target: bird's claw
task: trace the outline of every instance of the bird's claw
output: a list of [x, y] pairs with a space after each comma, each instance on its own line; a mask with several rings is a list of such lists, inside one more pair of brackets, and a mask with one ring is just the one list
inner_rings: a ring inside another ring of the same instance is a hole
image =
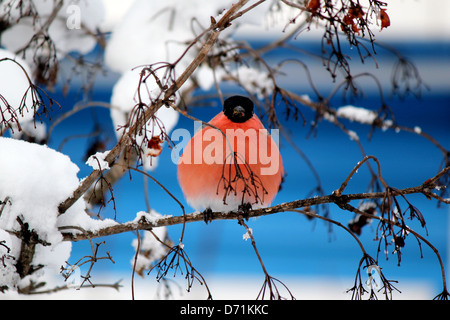
[[212, 210], [210, 208], [206, 208], [208, 209], [204, 210], [202, 214], [203, 214], [203, 219], [207, 225], [210, 222], [212, 222], [213, 218]]
[[240, 205], [239, 204], [238, 211], [238, 215], [245, 219], [247, 222], [249, 217], [249, 212], [252, 208], [251, 204], [249, 203], [244, 203]]

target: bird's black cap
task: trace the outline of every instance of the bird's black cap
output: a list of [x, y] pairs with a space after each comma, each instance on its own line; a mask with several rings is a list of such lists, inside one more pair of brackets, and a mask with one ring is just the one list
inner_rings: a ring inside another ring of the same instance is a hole
[[248, 97], [241, 96], [235, 95], [237, 96], [232, 96], [228, 98], [224, 101], [223, 111], [226, 116], [233, 122], [238, 123], [242, 123], [248, 120], [253, 116], [253, 112], [254, 106], [252, 101]]

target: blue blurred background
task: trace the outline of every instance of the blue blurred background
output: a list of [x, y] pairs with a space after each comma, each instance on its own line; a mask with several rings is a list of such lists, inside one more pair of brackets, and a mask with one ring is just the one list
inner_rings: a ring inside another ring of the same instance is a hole
[[[299, 213], [285, 212], [250, 220], [248, 224], [253, 230], [256, 243], [269, 274], [279, 279], [322, 279], [344, 283], [345, 288], [351, 288], [362, 254], [360, 248], [351, 236], [339, 227], [317, 220], [309, 220]], [[410, 127], [418, 126], [450, 150], [450, 41], [435, 41], [428, 43], [406, 42], [390, 44], [415, 64], [428, 88], [423, 88], [420, 99], [409, 95], [403, 99], [396, 96], [390, 97], [391, 68], [396, 61], [396, 56], [382, 48], [377, 48], [378, 70], [369, 58], [362, 66], [354, 55], [354, 74], [364, 70], [373, 72], [383, 84], [388, 104], [394, 112], [398, 124]], [[242, 240], [245, 229], [234, 221], [214, 221], [210, 224], [192, 223], [187, 225], [183, 242], [191, 261], [207, 281], [220, 278], [232, 282], [241, 277], [255, 277], [261, 286], [264, 276], [250, 242]], [[376, 130], [369, 140], [370, 127], [344, 121], [347, 128], [357, 132], [367, 154], [376, 156], [381, 163], [383, 176], [389, 185], [396, 188], [416, 186], [437, 173], [443, 158], [439, 150], [427, 140], [413, 133]], [[357, 145], [337, 127], [326, 121], [320, 122], [313, 134], [309, 134], [314, 115], [307, 107], [299, 106], [306, 121], [284, 120], [281, 109], [279, 115], [291, 138], [312, 163], [320, 176], [323, 191], [327, 194], [338, 188], [356, 164], [363, 157]], [[434, 252], [423, 242], [420, 247], [413, 236], [408, 236], [400, 267], [392, 244], [386, 256], [383, 245], [379, 257], [379, 264], [387, 278], [400, 281], [396, 286], [402, 291], [402, 283], [419, 283], [431, 290], [424, 294], [430, 298], [439, 293], [442, 287], [440, 267]], [[68, 155], [80, 168], [79, 178], [87, 176], [92, 169], [85, 165], [83, 157], [93, 138], [67, 138], [92, 133], [97, 122], [106, 133], [107, 149], [116, 143], [108, 108], [90, 108], [75, 114], [56, 127], [49, 145]], [[281, 150], [287, 175], [282, 190], [275, 199], [275, 204], [313, 196], [317, 181], [306, 163], [285, 139], [281, 138]], [[430, 201], [421, 195], [410, 195], [406, 198], [421, 211], [426, 221], [426, 230], [422, 229], [417, 221], [407, 222], [424, 236], [439, 250], [448, 273], [449, 269], [449, 208], [438, 208], [436, 201]], [[125, 177], [113, 187], [117, 215], [110, 204], [101, 211], [101, 216], [123, 222], [134, 219], [138, 211], [146, 210], [143, 177], [136, 172]], [[131, 277], [131, 262], [135, 254], [131, 243], [136, 236], [133, 232], [97, 240], [107, 242], [99, 248], [101, 253], [109, 251], [115, 262], [101, 261], [95, 264], [92, 277], [110, 275], [115, 280]], [[186, 212], [193, 211], [185, 202], [176, 178], [176, 167], [170, 159], [170, 150], [165, 146], [158, 167], [151, 174], [185, 204]], [[337, 93], [331, 101], [333, 108], [349, 104], [375, 110], [381, 107], [378, 90], [371, 80], [361, 78], [360, 84], [365, 96], [350, 100]], [[149, 199], [152, 208], [162, 214], [181, 215], [182, 211], [176, 202], [157, 185], [149, 180]], [[284, 77], [280, 77], [280, 85], [299, 94], [307, 94], [314, 100], [315, 96], [307, 81], [304, 72], [300, 67], [289, 66]], [[302, 61], [309, 64], [315, 85], [326, 96], [334, 86], [318, 59], [302, 55]], [[93, 90], [92, 100], [109, 102], [113, 85], [118, 76], [108, 72], [99, 78]], [[377, 257], [376, 226], [375, 222], [364, 228], [360, 238], [370, 256]], [[370, 178], [367, 168], [363, 166], [350, 182], [345, 192], [357, 193], [366, 191]], [[56, 118], [82, 98], [80, 92], [71, 89], [66, 96], [52, 96], [63, 106], [63, 110], [55, 110], [51, 117]], [[346, 225], [354, 217], [352, 213], [341, 211], [336, 205], [329, 205], [329, 217]], [[218, 106], [209, 108], [191, 108], [191, 115], [207, 121], [221, 110]], [[86, 241], [73, 244], [72, 263], [90, 253], [90, 244]], [[280, 50], [266, 56], [268, 61], [277, 62], [293, 55], [287, 50]], [[320, 43], [303, 41], [295, 44], [305, 50], [320, 53]], [[181, 116], [177, 127], [194, 131], [193, 121]], [[181, 226], [168, 227], [170, 237], [177, 243], [181, 232]], [[156, 286], [155, 271], [146, 278], [146, 286]], [[224, 88], [224, 93], [236, 93], [237, 88]], [[179, 275], [175, 279], [184, 287], [184, 276]], [[54, 93], [62, 92], [60, 83]], [[264, 44], [259, 41], [254, 41], [256, 46]]]

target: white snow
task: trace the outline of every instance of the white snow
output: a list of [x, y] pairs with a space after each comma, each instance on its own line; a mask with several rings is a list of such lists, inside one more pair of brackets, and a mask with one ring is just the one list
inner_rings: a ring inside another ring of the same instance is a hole
[[0, 218], [0, 226], [6, 230], [18, 230], [17, 217], [21, 216], [25, 222], [29, 223], [31, 229], [36, 230], [40, 238], [51, 243], [59, 242], [61, 238], [56, 231], [57, 208], [60, 203], [70, 196], [77, 187], [79, 182], [77, 175], [79, 168], [66, 156], [48, 147], [8, 138], [0, 138], [0, 149], [2, 153], [0, 160], [0, 200], [9, 197], [11, 204], [6, 206]]
[[358, 135], [355, 131], [349, 130], [348, 129], [348, 134], [351, 140], [353, 141], [357, 141], [359, 140], [359, 136]]
[[376, 112], [363, 108], [350, 105], [349, 105], [338, 108], [336, 114], [338, 117], [342, 117], [347, 119], [351, 121], [354, 121], [365, 124], [372, 124], [374, 120], [375, 120], [377, 116]]
[[[62, 6], [48, 28], [48, 35], [52, 40], [56, 47], [56, 51], [59, 58], [72, 51], [76, 51], [82, 54], [86, 53], [92, 50], [96, 43], [96, 40], [86, 29], [94, 33], [97, 26], [101, 24], [105, 15], [104, 5], [102, 0], [91, 0], [89, 1], [64, 1]], [[23, 48], [29, 43], [35, 32], [41, 29], [43, 24], [47, 22], [54, 9], [56, 1], [34, 0], [33, 5], [37, 12], [40, 18], [36, 20], [33, 26], [33, 16], [23, 18], [2, 33], [2, 45], [13, 52]], [[13, 4], [14, 0], [7, 0], [0, 3], [0, 15], [9, 11], [13, 22], [19, 17], [19, 9]], [[37, 44], [33, 44], [30, 48], [26, 50], [26, 62], [33, 62], [33, 54]], [[10, 6], [14, 9], [8, 11]]]
[[[173, 62], [185, 52], [187, 46], [203, 29], [208, 27], [210, 23], [210, 17], [216, 15], [231, 4], [229, 0], [219, 2], [199, 0], [187, 1], [168, 0], [162, 1], [136, 0], [113, 30], [111, 38], [106, 49], [105, 58], [106, 63], [114, 70], [121, 73], [140, 65], [147, 65], [159, 62]], [[188, 51], [185, 63], [181, 63], [181, 67], [191, 60], [192, 56]]]
[[[21, 231], [18, 219], [29, 225], [29, 230], [34, 230], [40, 239], [50, 244], [46, 246], [38, 244], [33, 259], [33, 264], [43, 264], [44, 268], [21, 280], [19, 285], [25, 285], [30, 281], [40, 281], [46, 274], [57, 275], [60, 267], [69, 258], [71, 250], [71, 242], [62, 242], [62, 236], [58, 228], [64, 226], [77, 226], [94, 232], [101, 227], [109, 226], [116, 223], [110, 220], [99, 221], [91, 218], [85, 213], [86, 205], [83, 199], [79, 200], [63, 214], [58, 217], [58, 207], [61, 202], [72, 195], [73, 191], [79, 186], [79, 180], [77, 176], [79, 169], [67, 156], [47, 147], [10, 138], [0, 137], [0, 148], [1, 152], [0, 163], [0, 198], [2, 211], [0, 217], [0, 232], [1, 238], [12, 252], [8, 254], [12, 257], [7, 260], [7, 268], [2, 270], [3, 275], [0, 279], [0, 285], [11, 287], [18, 285], [18, 277], [12, 267], [12, 259], [19, 257], [21, 241], [7, 232]], [[0, 254], [5, 254], [5, 248], [1, 248]], [[81, 232], [77, 230], [73, 232]]]
[[[11, 52], [0, 48], [0, 60], [5, 58], [14, 59], [17, 63], [9, 60], [4, 60], [0, 62], [0, 89], [0, 95], [4, 98], [0, 100], [0, 106], [1, 112], [5, 118], [17, 117], [20, 123], [33, 120], [34, 111], [32, 108], [32, 98], [28, 91], [30, 84], [27, 75], [31, 77], [31, 70], [27, 63], [22, 59]], [[15, 112], [12, 116], [7, 110], [7, 106], [4, 101], [5, 99]], [[23, 69], [18, 65], [19, 63], [23, 68]]]
[[269, 76], [268, 72], [245, 66], [242, 66], [233, 72], [234, 75], [246, 90], [256, 95], [258, 99], [264, 99], [264, 93], [269, 94], [274, 91], [274, 85], [272, 80]]
[[[350, 105], [346, 105], [348, 106], [343, 106], [337, 109], [336, 116], [342, 118], [355, 122], [372, 125], [377, 117], [377, 113], [374, 111], [360, 107]], [[394, 122], [390, 119], [386, 119], [382, 121], [381, 128], [384, 131], [392, 127]], [[351, 131], [349, 134], [351, 139], [354, 140], [358, 139], [357, 134]], [[326, 114], [325, 118], [330, 121], [334, 121], [333, 116]], [[421, 133], [421, 127], [414, 127], [414, 131], [419, 134]], [[400, 131], [399, 128], [395, 128], [396, 133]]]
[[[0, 113], [8, 123], [11, 128], [10, 132], [11, 136], [17, 139], [21, 138], [25, 134], [36, 139], [38, 141], [43, 141], [46, 136], [46, 125], [38, 121], [34, 121], [33, 93], [30, 89], [30, 83], [28, 77], [32, 77], [31, 69], [25, 61], [11, 52], [0, 48], [0, 60], [6, 58], [15, 60], [4, 60], [0, 62], [0, 75], [9, 75], [0, 77]], [[4, 125], [0, 124], [0, 133], [8, 128]], [[17, 123], [18, 121], [20, 125], [20, 131]]]
[[251, 239], [251, 235], [253, 235], [253, 229], [251, 228], [249, 228], [247, 232], [243, 235], [243, 240], [246, 240]]
[[25, 122], [23, 121], [20, 123], [21, 127], [21, 131], [15, 130], [11, 132], [11, 136], [15, 139], [20, 139], [27, 140], [22, 137], [30, 136], [28, 137], [33, 137], [38, 141], [43, 141], [46, 139], [47, 135], [47, 127], [45, 123], [42, 123], [38, 121], [40, 120], [34, 121], [30, 120]]
[[153, 224], [157, 223], [160, 219], [172, 217], [171, 215], [165, 215], [163, 216], [157, 212], [153, 210], [152, 210], [149, 212], [141, 211], [136, 214], [136, 218], [131, 222], [134, 223], [138, 223], [143, 220], [144, 220], [148, 223]]
[[98, 152], [95, 154], [90, 156], [86, 162], [86, 164], [90, 166], [95, 170], [106, 170], [110, 169], [108, 162], [104, 160], [110, 151], [111, 150], [108, 150], [104, 152]]

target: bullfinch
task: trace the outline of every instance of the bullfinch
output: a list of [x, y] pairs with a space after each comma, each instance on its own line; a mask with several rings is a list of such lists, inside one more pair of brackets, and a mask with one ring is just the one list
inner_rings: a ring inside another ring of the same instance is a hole
[[185, 147], [177, 165], [177, 173], [180, 186], [187, 201], [194, 209], [202, 211], [206, 222], [211, 219], [211, 212], [224, 212], [237, 211], [245, 214], [248, 210], [269, 206], [279, 191], [284, 173], [281, 155], [277, 145], [254, 112], [253, 102], [249, 98], [242, 96], [231, 96], [224, 101], [223, 110], [205, 125], [192, 137]]

